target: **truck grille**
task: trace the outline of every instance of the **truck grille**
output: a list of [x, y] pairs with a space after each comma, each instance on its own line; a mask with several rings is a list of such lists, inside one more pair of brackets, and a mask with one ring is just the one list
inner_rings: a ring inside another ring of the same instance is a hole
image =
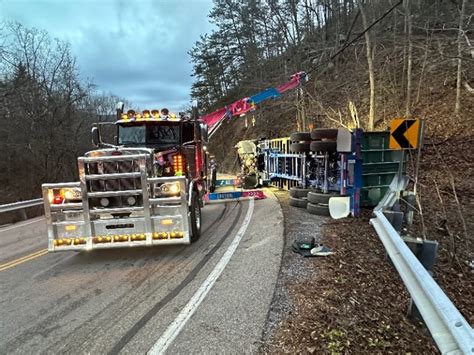
[[[84, 162], [84, 168], [88, 193], [112, 192], [141, 190], [141, 177], [123, 177], [119, 174], [140, 173], [140, 168], [137, 160], [101, 160], [101, 161]], [[102, 197], [90, 197], [89, 202], [91, 207], [119, 207], [142, 206], [142, 197], [140, 192], [132, 195], [128, 194], [121, 196], [106, 196], [109, 205], [105, 206], [100, 203]], [[134, 197], [135, 203], [129, 204], [130, 196]], [[112, 175], [118, 174], [116, 178]]]

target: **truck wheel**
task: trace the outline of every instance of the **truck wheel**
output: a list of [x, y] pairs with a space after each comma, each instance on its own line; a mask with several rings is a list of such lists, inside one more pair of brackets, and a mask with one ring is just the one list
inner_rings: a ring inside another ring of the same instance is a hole
[[291, 197], [299, 198], [306, 197], [307, 197], [309, 190], [309, 189], [295, 187], [291, 187], [289, 190], [289, 193]]
[[297, 142], [306, 142], [311, 141], [311, 134], [308, 132], [295, 132], [290, 135], [290, 141]]
[[215, 169], [213, 169], [211, 173], [211, 181], [210, 185], [209, 190], [211, 193], [215, 192], [216, 187], [217, 173]]
[[313, 152], [326, 152], [331, 153], [336, 152], [337, 147], [337, 143], [334, 141], [312, 141], [310, 145], [310, 150]]
[[310, 143], [292, 143], [290, 146], [290, 151], [294, 152], [295, 153], [306, 153], [310, 151]]
[[330, 208], [326, 205], [322, 205], [318, 204], [308, 203], [307, 206], [307, 211], [312, 214], [317, 215], [326, 216], [330, 216], [329, 209]]
[[307, 198], [300, 198], [290, 197], [290, 198], [289, 202], [290, 206], [301, 208], [306, 208], [308, 203], [308, 202]]
[[328, 139], [333, 140], [337, 139], [337, 135], [338, 131], [337, 129], [316, 129], [311, 132], [311, 139], [313, 140], [317, 140]]
[[190, 217], [191, 231], [191, 242], [195, 242], [196, 241], [200, 238], [201, 232], [201, 207], [199, 201], [198, 193], [194, 190], [192, 194]]
[[308, 201], [313, 204], [323, 204], [327, 205], [329, 203], [329, 199], [332, 197], [341, 197], [342, 195], [334, 193], [327, 193], [313, 192], [309, 192], [307, 198], [308, 196]]
[[259, 182], [257, 176], [255, 175], [248, 175], [243, 178], [243, 188], [246, 189], [253, 189], [257, 187]]

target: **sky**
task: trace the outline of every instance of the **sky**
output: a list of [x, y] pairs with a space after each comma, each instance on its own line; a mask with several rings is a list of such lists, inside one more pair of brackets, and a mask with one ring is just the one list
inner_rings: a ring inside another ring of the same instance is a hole
[[212, 31], [212, 27], [207, 16], [212, 6], [212, 0], [0, 0], [0, 21], [17, 21], [27, 27], [33, 27], [48, 31], [51, 36], [68, 41], [76, 58], [81, 76], [85, 79], [89, 79], [98, 86], [99, 90], [117, 95], [131, 101], [138, 109], [167, 107], [176, 112], [190, 104], [190, 88], [193, 81], [190, 57], [187, 53], [201, 36]]

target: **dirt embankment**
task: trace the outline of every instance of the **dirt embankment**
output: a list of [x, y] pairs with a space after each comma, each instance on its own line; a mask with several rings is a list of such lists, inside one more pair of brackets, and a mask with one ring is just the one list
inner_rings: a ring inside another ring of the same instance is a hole
[[[388, 261], [383, 246], [375, 232], [368, 222], [371, 213], [366, 213], [359, 219], [351, 218], [335, 221], [326, 218], [313, 226], [309, 223], [301, 224], [291, 223], [296, 219], [307, 214], [307, 211], [288, 206], [286, 192], [276, 193], [282, 205], [285, 217], [285, 227], [286, 241], [281, 274], [282, 280], [279, 284], [269, 320], [269, 328], [277, 328], [267, 336], [262, 351], [270, 353], [290, 352], [319, 353], [431, 353], [438, 352], [429, 334], [422, 325], [411, 321], [406, 317], [409, 301], [409, 295], [396, 271]], [[323, 258], [303, 258], [291, 251], [291, 244], [298, 233], [303, 233], [313, 228], [315, 238], [320, 236], [320, 241], [334, 250], [336, 254]], [[287, 271], [289, 267], [299, 277], [291, 277]], [[308, 214], [309, 220], [314, 217]]]

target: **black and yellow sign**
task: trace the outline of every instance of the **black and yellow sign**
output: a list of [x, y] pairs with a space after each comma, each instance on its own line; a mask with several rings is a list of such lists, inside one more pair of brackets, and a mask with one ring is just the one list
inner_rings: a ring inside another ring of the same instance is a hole
[[396, 119], [391, 122], [389, 149], [417, 149], [419, 142], [420, 120], [412, 119]]

